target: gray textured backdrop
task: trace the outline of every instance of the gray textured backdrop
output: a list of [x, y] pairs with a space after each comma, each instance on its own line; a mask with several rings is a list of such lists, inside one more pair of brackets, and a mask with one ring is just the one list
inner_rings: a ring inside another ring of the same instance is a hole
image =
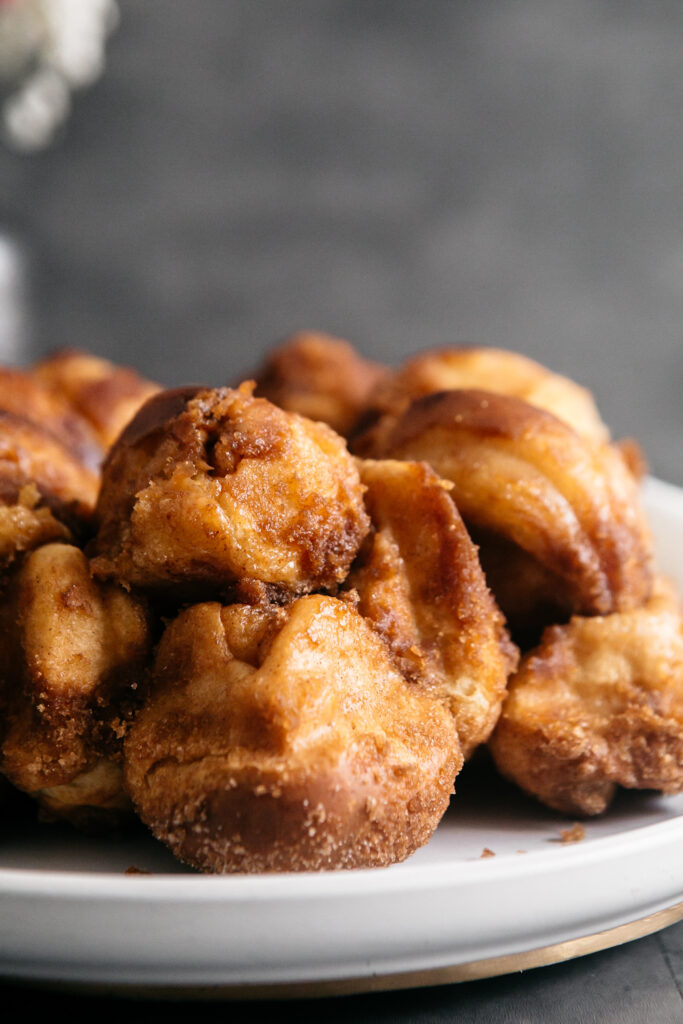
[[591, 385], [614, 432], [639, 435], [657, 473], [683, 484], [681, 389], [683, 385], [683, 180], [683, 3], [594, 0], [516, 0], [472, 3], [443, 0], [265, 0], [121, 1], [121, 26], [111, 41], [106, 76], [78, 99], [64, 138], [43, 156], [0, 155], [0, 226], [23, 243], [30, 284], [27, 344], [32, 352], [71, 342], [132, 362], [167, 383], [198, 379], [215, 384], [248, 371], [270, 343], [293, 329], [312, 325], [348, 336], [367, 353], [393, 362], [418, 347], [465, 341], [517, 348]]

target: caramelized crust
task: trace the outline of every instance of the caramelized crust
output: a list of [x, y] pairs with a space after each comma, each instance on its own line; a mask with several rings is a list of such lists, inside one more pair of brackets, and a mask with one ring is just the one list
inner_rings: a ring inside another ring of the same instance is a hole
[[556, 417], [519, 399], [481, 390], [440, 392], [417, 400], [382, 438], [368, 435], [358, 443], [359, 450], [386, 457], [428, 461], [439, 475], [453, 483], [452, 497], [468, 525], [507, 539], [527, 553], [563, 583], [571, 610], [585, 614], [599, 614], [636, 607], [648, 597], [652, 583], [652, 547], [634, 479], [616, 448], [587, 442]]
[[0, 367], [0, 410], [31, 422], [57, 440], [69, 453], [72, 459], [76, 459], [92, 470], [98, 468], [102, 455], [102, 450], [91, 428], [62, 395], [53, 392], [32, 373], [14, 369]]
[[374, 528], [344, 586], [357, 600], [357, 608], [386, 642], [397, 667], [409, 679], [421, 681], [443, 696], [453, 713], [464, 757], [469, 757], [475, 747], [486, 740], [498, 719], [509, 673], [515, 668], [518, 654], [508, 638], [501, 614], [488, 590], [475, 548], [449, 495], [451, 485], [443, 482], [426, 464], [390, 461], [361, 462], [361, 479], [367, 488], [366, 503]]
[[257, 393], [285, 410], [302, 414], [313, 420], [325, 422], [341, 435], [347, 436], [366, 407], [369, 396], [389, 372], [388, 368], [362, 358], [349, 342], [319, 332], [300, 332], [288, 338], [270, 354], [261, 369], [256, 373]]
[[120, 768], [116, 767], [126, 723], [141, 694], [150, 644], [147, 614], [143, 604], [113, 584], [98, 584], [92, 580], [87, 560], [80, 550], [67, 544], [47, 544], [27, 556], [0, 605], [0, 623], [5, 639], [0, 656], [0, 703], [4, 708], [0, 755], [0, 768], [16, 787], [36, 797], [49, 812], [81, 822], [103, 811], [119, 811], [128, 805], [122, 790]]
[[326, 426], [280, 410], [264, 399], [252, 398], [250, 387], [164, 393], [150, 400], [124, 432], [107, 459], [97, 511], [100, 525], [93, 568], [97, 575], [147, 587], [173, 587], [177, 593], [202, 584], [203, 594], [220, 593], [234, 581], [255, 580], [298, 593], [341, 583], [369, 527], [357, 469], [342, 440]]
[[382, 866], [404, 859], [429, 838], [445, 810], [461, 758], [452, 717], [443, 703], [396, 671], [381, 640], [354, 610], [335, 598], [319, 595], [300, 598], [285, 609], [201, 604], [184, 611], [167, 629], [158, 651], [152, 695], [130, 731], [125, 744], [125, 781], [142, 820], [183, 860], [203, 870], [222, 872], [294, 871]]
[[386, 417], [388, 423], [400, 416], [415, 399], [441, 391], [476, 389], [513, 396], [551, 413], [571, 427], [581, 436], [598, 443], [609, 441], [609, 433], [600, 416], [590, 392], [570, 379], [552, 372], [540, 364], [518, 353], [488, 347], [453, 347], [426, 351], [410, 359], [397, 371], [380, 384], [368, 401], [367, 424]]
[[147, 380], [131, 369], [117, 365], [105, 359], [73, 349], [63, 349], [34, 364], [32, 375], [55, 399], [63, 401], [90, 428], [103, 452], [107, 451], [144, 402], [159, 390], [159, 386]]
[[603, 617], [573, 618], [568, 625], [548, 628], [538, 648], [526, 656], [510, 684], [510, 692], [490, 744], [499, 771], [549, 806], [568, 814], [598, 814], [608, 806], [617, 786], [677, 792], [683, 789], [683, 625], [677, 598], [662, 586], [642, 608]]

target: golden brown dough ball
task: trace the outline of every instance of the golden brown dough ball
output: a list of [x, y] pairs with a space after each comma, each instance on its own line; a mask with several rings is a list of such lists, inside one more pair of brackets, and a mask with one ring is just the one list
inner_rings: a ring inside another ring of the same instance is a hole
[[[502, 537], [542, 566], [540, 602], [545, 600], [548, 579], [555, 579], [570, 611], [585, 614], [602, 614], [638, 606], [650, 595], [653, 577], [651, 537], [641, 509], [636, 481], [616, 447], [587, 441], [555, 416], [515, 397], [475, 389], [436, 393], [414, 401], [390, 429], [359, 438], [357, 448], [363, 455], [427, 461], [438, 474], [453, 483], [452, 496], [466, 523], [476, 531], [485, 567], [487, 561], [486, 536]], [[516, 601], [514, 583], [503, 612], [514, 615]], [[520, 577], [528, 601], [530, 580]], [[496, 596], [503, 601], [506, 595], [495, 590]]]
[[121, 786], [120, 748], [127, 721], [142, 692], [150, 649], [148, 617], [145, 605], [114, 584], [98, 584], [92, 579], [87, 560], [79, 549], [67, 544], [46, 544], [27, 556], [0, 603], [0, 627], [3, 638], [0, 654], [0, 769], [17, 788], [33, 796], [49, 813], [85, 825], [106, 818], [114, 820], [130, 806]]
[[348, 435], [365, 409], [370, 395], [389, 373], [389, 368], [363, 358], [349, 342], [318, 332], [300, 332], [288, 338], [270, 353], [261, 369], [255, 373], [257, 394], [268, 399], [283, 409], [325, 422], [341, 435]]
[[386, 461], [361, 461], [360, 468], [373, 529], [344, 586], [356, 597], [358, 610], [387, 643], [397, 667], [408, 679], [419, 680], [444, 697], [454, 716], [460, 742], [465, 757], [488, 738], [498, 718], [509, 675], [517, 663], [517, 651], [509, 641], [502, 616], [487, 587], [476, 551], [450, 495], [451, 485], [440, 479], [425, 463]]
[[38, 425], [13, 414], [0, 411], [0, 497], [6, 501], [15, 499], [22, 487], [33, 483], [52, 509], [86, 519], [92, 515], [97, 495], [99, 481], [97, 473], [87, 467], [55, 436]]
[[72, 407], [62, 395], [54, 393], [31, 373], [17, 369], [0, 367], [0, 410], [36, 425], [42, 430], [50, 434], [68, 450], [71, 456], [93, 471], [101, 462], [102, 451], [98, 441], [89, 425]]
[[661, 585], [644, 607], [602, 617], [572, 619], [568, 625], [549, 627], [538, 647], [527, 655], [510, 684], [510, 692], [490, 744], [499, 771], [550, 807], [569, 814], [591, 815], [604, 811], [618, 786], [676, 792], [683, 790], [683, 623], [677, 596]]
[[443, 703], [418, 684], [408, 682], [392, 665], [386, 646], [357, 612], [337, 598], [312, 594], [282, 608], [204, 603], [185, 610], [166, 630], [158, 651], [151, 694], [124, 743], [126, 784], [142, 820], [181, 859], [207, 872], [293, 871], [383, 866], [403, 859], [428, 840], [445, 810], [461, 758], [452, 716]]
[[201, 594], [218, 593], [234, 581], [257, 581], [296, 594], [341, 583], [369, 527], [358, 471], [341, 438], [325, 425], [280, 410], [264, 399], [253, 398], [248, 384], [237, 390], [227, 389], [169, 392], [151, 399], [128, 427], [106, 461], [97, 512], [100, 524], [93, 567], [98, 575], [145, 587], [201, 588]]
[[56, 399], [62, 400], [89, 426], [103, 452], [107, 451], [144, 402], [159, 390], [159, 386], [141, 376], [135, 371], [91, 354], [74, 349], [63, 349], [48, 356], [34, 365], [31, 375]]

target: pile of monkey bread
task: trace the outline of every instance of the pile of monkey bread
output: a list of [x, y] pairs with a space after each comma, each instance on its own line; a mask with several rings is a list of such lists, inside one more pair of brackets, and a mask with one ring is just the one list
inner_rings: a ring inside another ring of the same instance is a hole
[[517, 353], [489, 348], [448, 348], [420, 353], [396, 369], [365, 360], [347, 341], [304, 332], [280, 343], [246, 383], [164, 390], [134, 372], [82, 351], [62, 350], [24, 369], [0, 369], [0, 784], [33, 797], [42, 815], [87, 830], [116, 830], [137, 817], [183, 862], [205, 872], [274, 872], [385, 866], [404, 859], [429, 840], [449, 805], [462, 764], [486, 749], [500, 775], [557, 812], [579, 817], [603, 813], [619, 787], [675, 792], [683, 790], [683, 625], [677, 592], [654, 568], [652, 539], [639, 497], [645, 462], [634, 440], [613, 441], [588, 390]]

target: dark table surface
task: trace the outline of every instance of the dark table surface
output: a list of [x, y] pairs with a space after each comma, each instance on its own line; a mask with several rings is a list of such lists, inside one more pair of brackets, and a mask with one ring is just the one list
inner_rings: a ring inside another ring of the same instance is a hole
[[[683, 312], [683, 137], [681, 133], [683, 7], [677, 2], [522, 0], [504, 3], [383, 0], [196, 0], [192, 3], [124, 0], [103, 79], [77, 97], [65, 132], [49, 150], [29, 156], [0, 149], [0, 359], [18, 362], [65, 343], [90, 348], [171, 385], [191, 380], [217, 384], [247, 373], [275, 341], [295, 329], [312, 326], [348, 337], [370, 356], [395, 363], [421, 347], [466, 342], [515, 348], [590, 386], [615, 434], [639, 437], [655, 474], [682, 485]], [[553, 967], [463, 985], [270, 1007], [286, 1019], [437, 1021], [682, 1021], [683, 924], [631, 944]], [[11, 988], [0, 991], [0, 1004], [98, 1011], [102, 999]], [[234, 1005], [231, 1018], [251, 1017], [255, 1008]]]

